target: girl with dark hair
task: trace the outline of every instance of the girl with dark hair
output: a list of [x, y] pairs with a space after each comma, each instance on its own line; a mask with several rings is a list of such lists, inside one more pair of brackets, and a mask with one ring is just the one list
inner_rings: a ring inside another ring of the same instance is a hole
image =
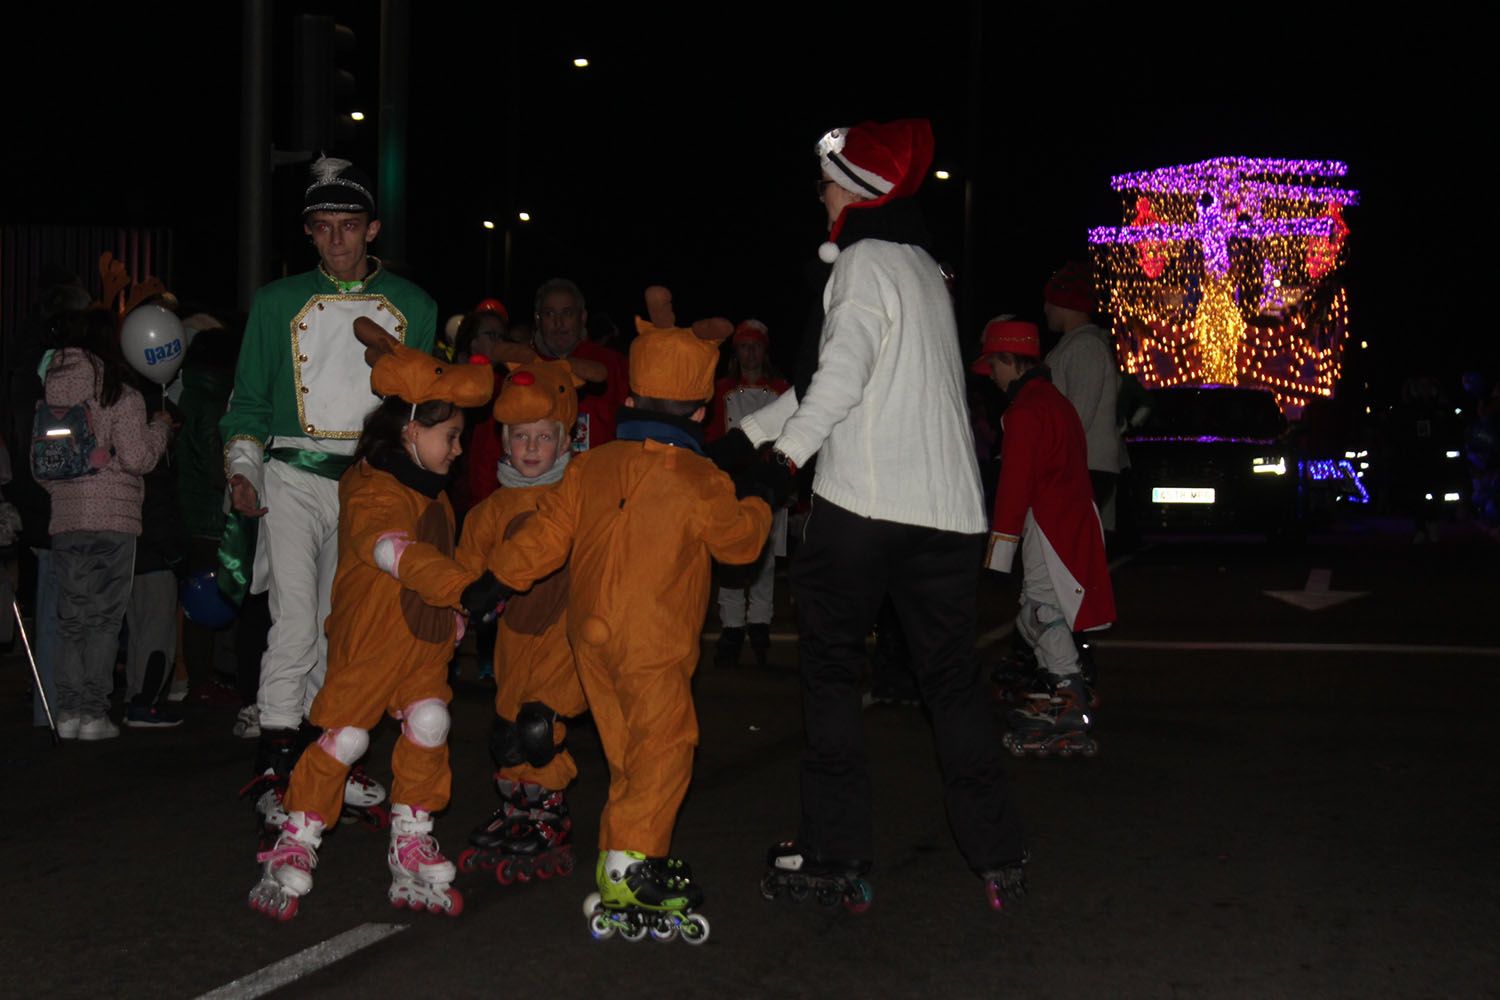
[[59, 348], [45, 363], [45, 401], [54, 408], [86, 406], [96, 444], [89, 473], [74, 478], [43, 481], [51, 499], [52, 562], [57, 586], [57, 643], [58, 733], [65, 739], [101, 740], [118, 736], [120, 730], [107, 716], [120, 629], [131, 590], [136, 541], [142, 530], [143, 476], [155, 466], [169, 443], [171, 417], [162, 411], [148, 420], [142, 395], [124, 381], [114, 316], [101, 308], [65, 314], [57, 325]]
[[490, 397], [494, 378], [489, 366], [454, 365], [394, 344], [378, 332], [370, 388], [384, 400], [366, 419], [352, 465], [339, 481], [338, 563], [332, 587], [332, 611], [327, 620], [328, 658], [326, 681], [311, 707], [310, 720], [322, 734], [299, 758], [284, 797], [285, 820], [273, 848], [259, 855], [264, 875], [248, 896], [251, 907], [275, 919], [289, 920], [310, 888], [323, 830], [340, 815], [349, 769], [369, 748], [369, 731], [386, 714], [402, 721], [401, 733], [394, 750], [388, 897], [395, 906], [459, 914], [463, 897], [450, 887], [456, 871], [433, 837], [433, 814], [448, 805], [451, 780], [446, 740], [449, 727], [447, 667], [454, 645], [464, 636], [464, 612], [479, 616], [494, 610], [500, 594], [492, 576], [479, 577], [454, 560], [454, 514], [445, 491], [451, 466], [462, 450], [463, 407], [481, 404]]

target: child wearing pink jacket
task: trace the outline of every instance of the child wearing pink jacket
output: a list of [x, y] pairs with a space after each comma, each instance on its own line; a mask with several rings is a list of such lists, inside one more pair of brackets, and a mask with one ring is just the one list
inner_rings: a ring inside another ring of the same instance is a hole
[[53, 407], [88, 405], [101, 466], [89, 475], [43, 483], [51, 497], [52, 564], [57, 583], [57, 642], [55, 658], [58, 734], [66, 739], [101, 740], [119, 735], [108, 713], [119, 634], [132, 584], [135, 542], [141, 531], [143, 474], [152, 469], [165, 451], [170, 435], [170, 417], [161, 412], [148, 422], [142, 395], [122, 381], [123, 367], [113, 315], [100, 308], [63, 316], [58, 329], [60, 348], [50, 357], [44, 374], [46, 402]]

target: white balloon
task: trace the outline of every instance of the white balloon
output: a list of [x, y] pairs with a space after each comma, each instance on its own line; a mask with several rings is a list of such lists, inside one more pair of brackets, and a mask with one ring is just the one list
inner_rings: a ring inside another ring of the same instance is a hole
[[171, 382], [182, 363], [187, 347], [187, 342], [181, 321], [173, 312], [157, 304], [146, 304], [136, 308], [126, 316], [121, 329], [121, 349], [126, 360], [137, 372], [156, 383], [164, 386]]

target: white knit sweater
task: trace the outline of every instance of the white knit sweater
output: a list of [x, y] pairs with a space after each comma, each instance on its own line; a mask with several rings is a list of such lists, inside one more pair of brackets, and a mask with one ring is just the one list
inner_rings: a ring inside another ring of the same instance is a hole
[[952, 305], [937, 263], [919, 247], [865, 238], [841, 251], [824, 292], [825, 318], [820, 339], [817, 370], [803, 400], [790, 393], [742, 420], [742, 428], [755, 445], [775, 439], [777, 449], [799, 466], [818, 456], [814, 493], [860, 516], [965, 533], [983, 533], [987, 527], [965, 396], [965, 384]]

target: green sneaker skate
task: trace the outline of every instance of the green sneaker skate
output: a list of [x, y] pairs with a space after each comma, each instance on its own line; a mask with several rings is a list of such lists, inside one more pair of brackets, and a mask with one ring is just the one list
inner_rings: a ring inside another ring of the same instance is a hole
[[703, 894], [686, 862], [670, 858], [648, 858], [642, 853], [630, 851], [601, 851], [596, 868], [596, 881], [599, 891], [588, 896], [584, 904], [584, 912], [594, 939], [604, 940], [618, 933], [629, 942], [641, 940], [649, 934], [655, 941], [668, 942], [679, 937], [688, 944], [700, 944], [708, 939], [710, 928], [706, 918], [692, 911], [703, 903]]

